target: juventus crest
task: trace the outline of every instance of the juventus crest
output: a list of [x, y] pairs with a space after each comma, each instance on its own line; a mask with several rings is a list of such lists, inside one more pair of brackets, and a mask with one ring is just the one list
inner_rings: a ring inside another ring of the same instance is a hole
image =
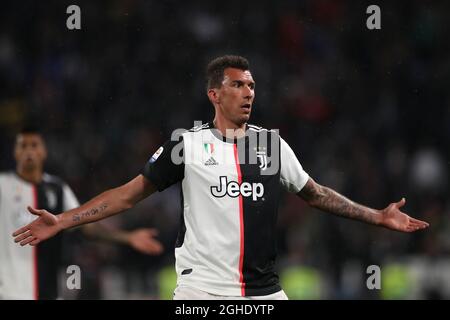
[[263, 171], [267, 169], [267, 160], [266, 151], [257, 151], [256, 153], [259, 166], [259, 168]]

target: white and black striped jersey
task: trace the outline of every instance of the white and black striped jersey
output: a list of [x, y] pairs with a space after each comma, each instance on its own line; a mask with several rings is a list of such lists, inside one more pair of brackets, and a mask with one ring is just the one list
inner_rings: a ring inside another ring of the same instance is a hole
[[224, 137], [209, 123], [182, 133], [178, 141], [167, 141], [150, 159], [143, 169], [143, 174], [161, 191], [177, 182], [181, 182], [182, 200], [182, 213], [181, 226], [175, 250], [178, 285], [188, 285], [212, 294], [234, 296], [252, 296], [267, 295], [281, 290], [278, 277], [274, 270], [276, 255], [276, 225], [279, 196], [281, 187], [291, 192], [299, 192], [307, 182], [309, 176], [303, 169], [291, 148], [276, 132], [247, 124], [245, 137], [233, 140]]
[[58, 271], [60, 266], [62, 238], [61, 233], [34, 247], [30, 246], [22, 247], [13, 241], [12, 233], [19, 228], [33, 221], [36, 217], [28, 212], [27, 206], [44, 209], [56, 214], [79, 206], [77, 199], [69, 186], [60, 179], [54, 176], [44, 174], [42, 182], [36, 185], [28, 182], [19, 177], [15, 172], [0, 173], [0, 299], [57, 299], [57, 286]]

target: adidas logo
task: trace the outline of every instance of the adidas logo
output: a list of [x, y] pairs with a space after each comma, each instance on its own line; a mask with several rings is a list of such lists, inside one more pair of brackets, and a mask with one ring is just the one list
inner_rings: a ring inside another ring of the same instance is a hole
[[207, 166], [214, 165], [218, 165], [219, 163], [212, 157], [211, 157], [203, 164]]

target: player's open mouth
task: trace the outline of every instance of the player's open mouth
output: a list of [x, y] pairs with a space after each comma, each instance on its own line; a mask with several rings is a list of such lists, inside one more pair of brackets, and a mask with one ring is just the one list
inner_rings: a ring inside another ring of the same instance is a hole
[[250, 111], [251, 107], [252, 106], [248, 103], [241, 106], [241, 109], [242, 107], [245, 111], [246, 110]]

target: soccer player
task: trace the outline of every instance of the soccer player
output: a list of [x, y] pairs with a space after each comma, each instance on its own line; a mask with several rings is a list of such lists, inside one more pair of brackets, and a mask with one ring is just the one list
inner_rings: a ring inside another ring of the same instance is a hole
[[[31, 221], [30, 214], [26, 211], [27, 206], [39, 207], [57, 213], [69, 210], [79, 206], [77, 199], [69, 186], [60, 179], [44, 172], [43, 167], [47, 153], [45, 143], [42, 135], [38, 129], [30, 126], [23, 129], [16, 137], [14, 152], [16, 163], [16, 171], [0, 173], [0, 299], [58, 299], [58, 272], [61, 266], [62, 242], [61, 234], [35, 247], [20, 248], [10, 241], [10, 234], [20, 226]], [[153, 236], [155, 231], [151, 229], [141, 229], [130, 232], [120, 231], [112, 232], [98, 224], [82, 226], [83, 233], [93, 238], [127, 244], [143, 253], [150, 254], [159, 254], [163, 247]]]
[[34, 246], [68, 228], [106, 218], [129, 208], [156, 191], [161, 191], [173, 184], [181, 181], [182, 197], [182, 208], [181, 227], [175, 251], [176, 258], [177, 286], [174, 293], [174, 299], [287, 299], [281, 287], [274, 269], [276, 254], [275, 233], [279, 192], [281, 187], [300, 196], [311, 206], [343, 217], [355, 219], [368, 223], [403, 232], [411, 232], [428, 227], [428, 223], [412, 218], [399, 210], [405, 203], [405, 199], [390, 204], [380, 211], [355, 203], [331, 189], [317, 183], [304, 171], [292, 149], [276, 132], [248, 124], [255, 95], [255, 84], [246, 59], [239, 56], [222, 56], [210, 62], [207, 69], [207, 95], [215, 109], [215, 117], [213, 121], [184, 132], [178, 140], [170, 140], [156, 151], [145, 166], [141, 174], [122, 186], [105, 192], [79, 207], [56, 216], [43, 209], [29, 208], [30, 212], [39, 218], [14, 232], [15, 241], [21, 244]]

